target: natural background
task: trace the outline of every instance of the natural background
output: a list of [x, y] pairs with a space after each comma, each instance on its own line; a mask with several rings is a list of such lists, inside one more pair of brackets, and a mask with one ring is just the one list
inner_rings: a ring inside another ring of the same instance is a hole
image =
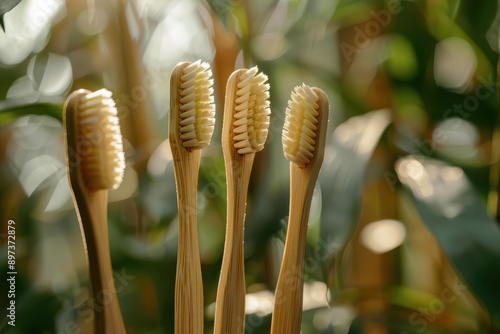
[[[305, 269], [306, 282], [302, 333], [313, 333], [500, 333], [500, 238], [498, 201], [500, 142], [498, 131], [498, 0], [434, 0], [157, 0], [24, 0], [5, 16], [6, 32], [0, 32], [0, 307], [0, 333], [90, 333], [92, 326], [89, 303], [89, 278], [81, 236], [66, 177], [61, 121], [63, 101], [71, 90], [109, 88], [115, 95], [124, 137], [127, 165], [123, 186], [110, 194], [109, 227], [112, 256], [120, 302], [128, 333], [173, 333], [174, 289], [178, 222], [172, 161], [167, 139], [170, 71], [179, 61], [200, 59], [210, 62], [214, 71], [218, 121], [212, 144], [205, 150], [200, 172], [198, 213], [204, 289], [206, 333], [212, 333], [215, 298], [224, 242], [226, 191], [220, 134], [225, 81], [234, 69], [256, 65], [270, 77], [272, 116], [267, 147], [256, 156], [248, 201], [245, 238], [247, 297], [246, 333], [267, 333], [270, 327], [272, 294], [277, 278], [286, 228], [289, 192], [288, 163], [283, 154], [280, 140], [286, 103], [294, 86], [303, 82], [326, 90], [331, 106], [326, 156], [312, 204]], [[17, 311], [15, 328], [6, 325], [7, 219], [16, 221]]]

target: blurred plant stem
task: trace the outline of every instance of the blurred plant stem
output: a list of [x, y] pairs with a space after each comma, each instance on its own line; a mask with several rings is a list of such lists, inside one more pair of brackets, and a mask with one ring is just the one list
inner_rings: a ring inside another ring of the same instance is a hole
[[[497, 102], [497, 113], [496, 126], [493, 133], [492, 140], [491, 164], [490, 175], [490, 190], [488, 198], [488, 210], [492, 217], [495, 217], [496, 221], [500, 224], [500, 150], [500, 108], [499, 110], [500, 102], [500, 90], [497, 84], [496, 86]], [[500, 55], [497, 60], [496, 75], [497, 83], [500, 76]], [[499, 29], [499, 35], [500, 33], [500, 27]]]
[[500, 117], [498, 117], [497, 125], [492, 137], [491, 167], [490, 172], [490, 189], [488, 197], [488, 210], [491, 216], [494, 217], [497, 222], [500, 223], [500, 198], [498, 194], [500, 193], [500, 176], [499, 178], [500, 170]]
[[[396, 299], [392, 302], [406, 307], [411, 310], [423, 309], [433, 303], [443, 303], [445, 309], [433, 318], [431, 325], [443, 328], [459, 328], [465, 324], [473, 329], [475, 325], [485, 331], [476, 331], [486, 334], [486, 328], [490, 329], [490, 320], [488, 312], [468, 287], [462, 290], [450, 290], [450, 282], [454, 282], [455, 286], [466, 287], [463, 279], [452, 264], [436, 239], [426, 226], [410, 199], [402, 192], [400, 192], [400, 204], [401, 220], [405, 222], [407, 233], [406, 241], [401, 251], [401, 286], [418, 293], [413, 298], [409, 298], [402, 304]], [[426, 294], [433, 296], [430, 301], [425, 299]], [[452, 298], [447, 298], [450, 291], [454, 291]]]
[[[14, 178], [11, 179], [5, 176], [5, 170], [4, 173], [3, 179], [0, 183], [0, 192], [9, 195], [3, 197], [0, 203], [0, 217], [2, 224], [0, 224], [3, 227], [0, 233], [7, 235], [7, 226], [6, 222], [10, 219], [13, 219], [18, 216], [18, 209], [22, 200], [26, 197], [19, 182]], [[12, 139], [12, 126], [7, 125], [0, 128], [0, 162], [8, 161], [8, 145]]]
[[[149, 122], [148, 102], [152, 95], [151, 88], [143, 83], [144, 73], [141, 52], [138, 39], [134, 38], [130, 28], [134, 23], [128, 21], [134, 19], [135, 12], [134, 8], [135, 4], [127, 0], [120, 0], [115, 3], [111, 3], [103, 1], [93, 1], [81, 0], [67, 3], [67, 16], [52, 31], [53, 36], [48, 49], [57, 53], [68, 54], [70, 58], [75, 57], [74, 61], [83, 61], [78, 69], [74, 69], [75, 75], [72, 89], [84, 88], [93, 89], [103, 88], [105, 82], [103, 72], [111, 77], [113, 86], [107, 88], [114, 91], [114, 99], [117, 104], [123, 137], [134, 147], [133, 167], [140, 175], [144, 170], [154, 147], [154, 129]], [[98, 34], [91, 38], [73, 30], [68, 34], [69, 28], [78, 20], [87, 23], [90, 28], [98, 24], [96, 11], [106, 11], [106, 15], [110, 20], [102, 34]], [[86, 50], [83, 48], [75, 49], [75, 40], [86, 38]], [[100, 38], [104, 38], [105, 46], [98, 42]], [[127, 19], [127, 7], [132, 15]], [[92, 76], [97, 76], [98, 80], [93, 79]], [[81, 15], [87, 16], [82, 20]]]
[[222, 119], [223, 108], [225, 97], [226, 83], [230, 75], [235, 69], [236, 60], [240, 50], [239, 41], [235, 32], [227, 29], [218, 18], [216, 14], [212, 11], [208, 5], [204, 4], [200, 9], [203, 23], [205, 24], [207, 30], [212, 33], [210, 35], [215, 51], [212, 68], [214, 77], [216, 100], [218, 108], [217, 118], [219, 123]]
[[[134, 168], [140, 175], [144, 171], [153, 149], [152, 145], [153, 129], [148, 122], [148, 99], [151, 95], [150, 87], [145, 87], [143, 68], [138, 42], [133, 36], [130, 28], [134, 23], [128, 21], [134, 18], [127, 18], [127, 6], [130, 6], [131, 17], [135, 14], [132, 3], [126, 0], [117, 0], [115, 9], [111, 4], [106, 4], [110, 15], [115, 12], [115, 21], [109, 25], [106, 31], [106, 42], [111, 53], [110, 65], [114, 67], [119, 95], [115, 96], [115, 100], [119, 105], [120, 123], [123, 135], [130, 143], [135, 150]], [[124, 108], [120, 113], [120, 107]]]
[[[376, 66], [377, 64], [367, 58], [370, 54], [357, 51], [347, 55], [344, 54], [341, 45], [347, 45], [352, 47], [352, 44], [360, 30], [365, 27], [367, 23], [371, 23], [369, 19], [338, 30], [338, 36], [339, 54], [344, 56], [340, 56], [340, 65], [342, 78], [353, 92], [359, 96], [361, 101], [365, 101], [371, 110], [387, 108], [391, 107], [392, 103], [392, 90], [387, 76], [382, 71], [377, 71], [375, 76], [368, 85], [359, 85], [358, 79], [363, 76], [362, 72], [366, 71], [366, 67]], [[378, 31], [375, 35], [370, 37], [372, 41], [386, 34], [386, 27]], [[371, 43], [367, 43], [367, 49]], [[394, 111], [392, 115], [394, 118]]]
[[363, 323], [362, 334], [389, 333], [385, 325], [371, 321], [373, 315], [387, 314], [389, 305], [385, 292], [387, 288], [397, 282], [397, 253], [391, 251], [379, 254], [373, 252], [360, 242], [363, 229], [373, 222], [385, 219], [398, 219], [398, 200], [397, 193], [392, 189], [383, 176], [381, 176], [374, 180], [368, 180], [363, 193], [362, 207], [359, 223], [350, 242], [345, 249], [342, 258], [351, 260], [345, 261], [343, 284], [345, 288], [359, 291], [359, 297], [354, 302], [360, 316], [366, 319]]
[[[115, 101], [117, 101], [121, 127], [123, 136], [127, 139], [133, 148], [132, 166], [139, 175], [145, 175], [148, 161], [157, 143], [154, 139], [154, 129], [148, 121], [151, 114], [148, 110], [153, 88], [144, 84], [144, 70], [139, 42], [137, 35], [140, 31], [132, 31], [139, 20], [135, 7], [135, 3], [127, 0], [117, 0], [115, 9], [111, 4], [102, 2], [103, 6], [107, 6], [110, 15], [113, 9], [116, 13], [114, 24], [110, 24], [105, 32], [105, 40], [110, 52], [110, 66], [114, 67], [114, 78], [120, 95], [115, 96]], [[138, 236], [146, 236], [147, 230], [144, 220], [146, 216], [140, 201], [137, 201], [136, 232]], [[139, 29], [136, 25], [134, 29]]]

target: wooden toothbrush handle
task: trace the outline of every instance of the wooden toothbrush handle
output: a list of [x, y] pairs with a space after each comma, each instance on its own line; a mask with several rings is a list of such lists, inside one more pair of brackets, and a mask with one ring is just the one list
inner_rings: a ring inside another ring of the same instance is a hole
[[90, 91], [81, 89], [72, 93], [65, 104], [63, 116], [64, 134], [66, 140], [66, 162], [68, 179], [80, 226], [90, 272], [92, 297], [91, 304], [94, 315], [94, 332], [102, 334], [125, 334], [125, 328], [115, 287], [111, 261], [108, 233], [107, 211], [108, 199], [108, 190], [91, 190], [87, 188], [80, 169], [83, 157], [80, 151], [78, 136], [76, 132], [78, 122], [77, 117], [78, 104], [83, 95], [90, 93]]
[[181, 163], [174, 163], [177, 189], [177, 196], [179, 216], [179, 234], [175, 291], [175, 334], [203, 334], [203, 315], [204, 311], [203, 300], [203, 290], [200, 255], [198, 239], [197, 212], [197, 196], [198, 172], [201, 156], [201, 150], [194, 150], [193, 152], [185, 153], [181, 153], [178, 157], [174, 152], [174, 159], [177, 156]]
[[[179, 241], [177, 263], [177, 270], [175, 288], [175, 334], [199, 334], [203, 333], [203, 295], [201, 267], [198, 242], [197, 241], [197, 226], [193, 226], [194, 224], [180, 220], [179, 224]], [[189, 242], [180, 242], [181, 239], [185, 241], [190, 240]]]
[[301, 170], [292, 164], [291, 173], [291, 187], [289, 217], [285, 246], [283, 258], [279, 276], [275, 292], [275, 301], [271, 329], [271, 334], [299, 334], [301, 331], [301, 325], [303, 302], [304, 262], [308, 219], [315, 179], [311, 180], [306, 170]]
[[255, 154], [248, 154], [242, 156], [236, 155], [232, 161], [226, 164], [227, 184], [227, 200], [228, 204], [227, 213], [227, 222], [224, 251], [221, 271], [217, 293], [215, 315], [214, 334], [243, 334], [245, 327], [245, 301], [246, 291], [244, 267], [244, 226], [248, 187], [252, 166]]
[[107, 216], [107, 202], [108, 194], [107, 190], [99, 190], [99, 191], [83, 194], [78, 191], [74, 192], [75, 198], [78, 198], [77, 204], [79, 217], [85, 243], [92, 287], [92, 302], [91, 302], [95, 317], [94, 322], [94, 329], [96, 333], [111, 334], [126, 334], [118, 298], [115, 287], [109, 246]]

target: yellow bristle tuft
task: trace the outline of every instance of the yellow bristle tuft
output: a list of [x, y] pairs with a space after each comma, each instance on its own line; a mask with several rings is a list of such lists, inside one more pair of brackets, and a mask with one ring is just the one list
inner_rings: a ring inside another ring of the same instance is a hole
[[268, 78], [262, 73], [258, 73], [258, 68], [254, 67], [240, 74], [235, 88], [233, 126], [233, 135], [234, 146], [238, 154], [256, 153], [262, 150], [267, 139], [270, 117], [269, 86], [266, 82]]
[[286, 111], [285, 121], [282, 139], [285, 157], [290, 161], [297, 164], [301, 167], [305, 167], [309, 164], [315, 153], [316, 141], [317, 133], [316, 135], [319, 113], [319, 96], [309, 86], [302, 84], [301, 86], [297, 86], [292, 93]]
[[183, 147], [201, 149], [209, 144], [214, 130], [215, 118], [215, 109], [213, 93], [213, 83], [212, 74], [209, 64], [198, 60], [185, 67], [180, 78], [179, 93], [180, 100], [179, 101], [179, 130], [181, 142]]
[[123, 179], [125, 166], [125, 162], [122, 139], [117, 113], [111, 92], [105, 89], [103, 89], [86, 94], [79, 100], [77, 122], [78, 120], [78, 151], [80, 159], [82, 175], [86, 186], [91, 190], [108, 189], [114, 189], [120, 186]]

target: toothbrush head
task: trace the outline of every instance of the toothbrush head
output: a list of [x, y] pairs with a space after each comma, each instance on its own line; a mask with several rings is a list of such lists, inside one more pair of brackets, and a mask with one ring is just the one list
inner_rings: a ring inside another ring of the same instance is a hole
[[286, 110], [285, 122], [282, 137], [283, 148], [285, 157], [291, 162], [303, 168], [318, 160], [322, 161], [326, 134], [326, 129], [329, 109], [327, 96], [323, 91], [317, 88], [312, 88], [304, 84], [294, 88]]
[[125, 161], [122, 138], [117, 111], [111, 92], [104, 88], [94, 92], [83, 90], [74, 91], [67, 99], [65, 105], [65, 117], [67, 121], [66, 128], [68, 144], [77, 156], [76, 163], [85, 185], [91, 191], [106, 189], [115, 189], [121, 184], [124, 175]]
[[171, 121], [175, 127], [174, 132], [178, 134], [178, 137], [183, 147], [189, 150], [201, 149], [209, 144], [214, 130], [215, 120], [215, 109], [213, 93], [213, 83], [212, 74], [209, 64], [199, 60], [192, 63], [186, 62], [178, 64], [172, 72], [171, 81], [171, 99], [173, 99], [176, 110], [171, 110]]
[[258, 67], [253, 67], [249, 69], [243, 69], [233, 72], [228, 81], [226, 92], [226, 105], [225, 116], [231, 124], [231, 135], [234, 148], [239, 155], [260, 152], [263, 148], [267, 138], [270, 119], [269, 84], [267, 82], [267, 76], [261, 72], [258, 72]]

